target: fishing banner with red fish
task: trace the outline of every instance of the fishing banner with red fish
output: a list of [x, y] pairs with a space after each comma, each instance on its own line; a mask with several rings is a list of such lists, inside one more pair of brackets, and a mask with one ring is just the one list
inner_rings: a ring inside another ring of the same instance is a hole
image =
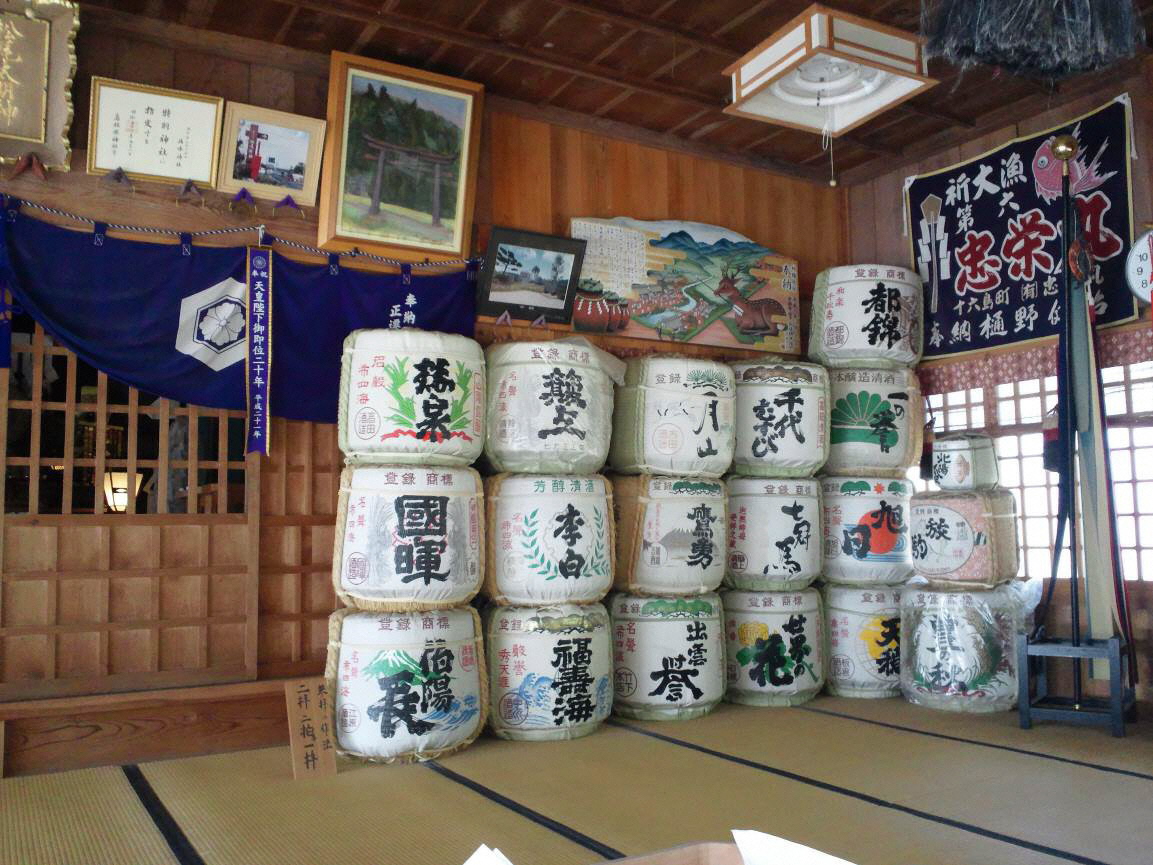
[[938, 171], [905, 179], [906, 197], [913, 260], [924, 282], [924, 359], [930, 360], [998, 347], [1015, 346], [1059, 334], [1061, 321], [1060, 290], [1064, 274], [1062, 227], [1062, 163], [1051, 151], [1054, 136], [1071, 133], [1080, 144], [1075, 159], [1070, 162], [1070, 192], [1075, 198], [1082, 238], [1091, 256], [1092, 281], [1099, 328], [1131, 321], [1137, 313], [1134, 299], [1126, 287], [1124, 266], [1132, 235], [1129, 104], [1127, 94], [1097, 110], [1044, 133], [1018, 139], [978, 157]]

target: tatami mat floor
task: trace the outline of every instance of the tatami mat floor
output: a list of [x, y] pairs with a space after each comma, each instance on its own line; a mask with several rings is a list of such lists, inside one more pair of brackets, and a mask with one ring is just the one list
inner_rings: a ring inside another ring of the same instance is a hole
[[528, 744], [487, 739], [437, 764], [385, 767], [345, 763], [336, 779], [294, 783], [286, 750], [282, 748], [0, 781], [0, 865], [422, 865], [460, 865], [481, 841], [502, 848], [516, 865], [580, 865], [699, 840], [724, 840], [730, 828], [757, 828], [807, 844], [863, 865], [1057, 865], [1061, 863], [1153, 864], [1153, 723], [1142, 721], [1122, 740], [1100, 730], [1045, 725], [1019, 731], [1015, 713], [962, 717], [912, 707], [900, 700], [868, 701], [821, 698], [801, 709], [764, 710], [725, 705], [708, 718], [680, 723], [613, 722], [591, 737], [570, 742]]

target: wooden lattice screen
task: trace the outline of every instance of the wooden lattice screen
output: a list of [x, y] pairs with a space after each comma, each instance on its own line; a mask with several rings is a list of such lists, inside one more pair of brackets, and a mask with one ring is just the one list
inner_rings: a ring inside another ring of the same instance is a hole
[[243, 456], [243, 413], [197, 408], [155, 398], [111, 380], [50, 341], [38, 325], [31, 333], [14, 333], [13, 368], [0, 370], [0, 392], [7, 402], [0, 411], [0, 502], [0, 701], [252, 679], [257, 674], [257, 612], [260, 527], [260, 460]]

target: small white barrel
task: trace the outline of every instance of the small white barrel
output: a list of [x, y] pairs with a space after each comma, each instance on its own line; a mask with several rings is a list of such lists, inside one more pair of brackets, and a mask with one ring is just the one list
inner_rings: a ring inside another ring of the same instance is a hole
[[592, 346], [550, 342], [517, 342], [490, 346], [486, 353], [489, 375], [485, 453], [496, 469], [509, 472], [534, 473], [590, 474], [604, 467], [609, 448], [613, 407], [613, 381], [609, 371], [620, 362]]
[[824, 626], [819, 592], [811, 588], [793, 592], [760, 592], [728, 591], [723, 594], [727, 642], [725, 699], [730, 702], [759, 706], [794, 706], [811, 700], [824, 685]]
[[628, 360], [624, 386], [617, 388], [613, 420], [613, 434], [609, 458], [614, 471], [627, 474], [651, 473], [695, 477], [719, 477], [729, 469], [733, 459], [735, 394], [733, 372], [726, 364], [704, 359], [670, 356], [652, 356]]
[[967, 492], [917, 493], [911, 500], [910, 537], [912, 560], [916, 572], [936, 588], [972, 589], [977, 588], [992, 588], [1015, 578], [1020, 565], [1015, 499], [1010, 491], [999, 488]]
[[618, 594], [612, 596], [609, 606], [613, 630], [614, 687], [614, 712], [624, 717], [647, 720], [685, 720], [706, 715], [720, 702], [724, 689], [724, 638], [721, 601], [715, 593], [691, 598], [663, 598]]
[[910, 702], [938, 709], [961, 712], [992, 712], [1012, 709], [1017, 702], [1018, 686], [1015, 639], [1024, 624], [1021, 603], [1007, 585], [985, 591], [959, 592], [941, 592], [910, 583], [902, 590], [901, 607], [901, 691]]
[[997, 486], [999, 479], [999, 465], [992, 438], [986, 434], [976, 433], [950, 433], [935, 438], [932, 445], [933, 457], [932, 479], [944, 490], [963, 491], [987, 489]]
[[862, 698], [886, 698], [900, 695], [900, 600], [901, 586], [855, 587], [828, 584], [823, 590], [829, 637], [829, 650], [827, 690], [835, 696]]
[[344, 341], [338, 415], [338, 440], [347, 462], [368, 461], [409, 464], [465, 466], [480, 456], [484, 441], [485, 363], [480, 344], [463, 336], [411, 329], [353, 330]]
[[604, 598], [612, 584], [615, 553], [612, 488], [603, 476], [501, 475], [486, 480], [486, 504], [489, 530], [486, 593], [494, 603], [505, 605], [546, 605], [560, 603], [594, 603]]
[[619, 475], [614, 478], [614, 501], [617, 513], [617, 553], [614, 588], [634, 594], [688, 596], [712, 592], [720, 585], [725, 571], [727, 521], [725, 484], [718, 480], [687, 478]]
[[731, 364], [735, 376], [736, 396], [734, 473], [746, 476], [783, 477], [808, 477], [814, 475], [824, 464], [828, 456], [830, 391], [828, 371], [818, 365], [768, 358]]
[[453, 752], [472, 742], [484, 726], [487, 708], [487, 685], [479, 619], [473, 609], [400, 613], [374, 613], [339, 610], [331, 615], [326, 672], [329, 693], [335, 695], [333, 724], [340, 752], [374, 761], [391, 762], [434, 759]]
[[727, 566], [724, 583], [732, 588], [754, 591], [803, 590], [822, 573], [821, 499], [819, 482], [814, 479], [731, 478], [727, 481], [729, 526]]
[[920, 461], [923, 436], [923, 403], [917, 375], [911, 370], [839, 369], [830, 371], [832, 408], [830, 414], [830, 452], [824, 467], [824, 474], [852, 475], [859, 474], [904, 478], [909, 467]]
[[341, 471], [333, 562], [333, 580], [336, 594], [346, 606], [373, 611], [417, 610], [466, 604], [477, 594], [483, 580], [483, 495], [480, 475], [470, 468], [359, 465]]
[[829, 477], [822, 480], [824, 575], [832, 582], [854, 585], [880, 586], [902, 582], [912, 575], [913, 570], [908, 529], [908, 517], [912, 486], [911, 482], [886, 478]]
[[831, 367], [868, 366], [912, 366], [919, 362], [922, 350], [922, 283], [918, 274], [908, 268], [886, 265], [865, 264], [829, 268], [817, 275], [814, 287], [809, 347], [809, 357]]
[[491, 700], [489, 719], [493, 734], [505, 739], [539, 741], [577, 738], [593, 732], [610, 713], [613, 704], [611, 651], [608, 613], [602, 605], [579, 606], [565, 604], [546, 607], [493, 607], [487, 614], [486, 638]]

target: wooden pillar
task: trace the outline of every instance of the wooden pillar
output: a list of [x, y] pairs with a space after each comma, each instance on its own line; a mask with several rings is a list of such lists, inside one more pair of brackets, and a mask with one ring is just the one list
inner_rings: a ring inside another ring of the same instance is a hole
[[378, 149], [378, 154], [374, 174], [370, 208], [369, 213], [377, 216], [380, 212], [381, 188], [385, 158], [385, 150], [383, 147]]

